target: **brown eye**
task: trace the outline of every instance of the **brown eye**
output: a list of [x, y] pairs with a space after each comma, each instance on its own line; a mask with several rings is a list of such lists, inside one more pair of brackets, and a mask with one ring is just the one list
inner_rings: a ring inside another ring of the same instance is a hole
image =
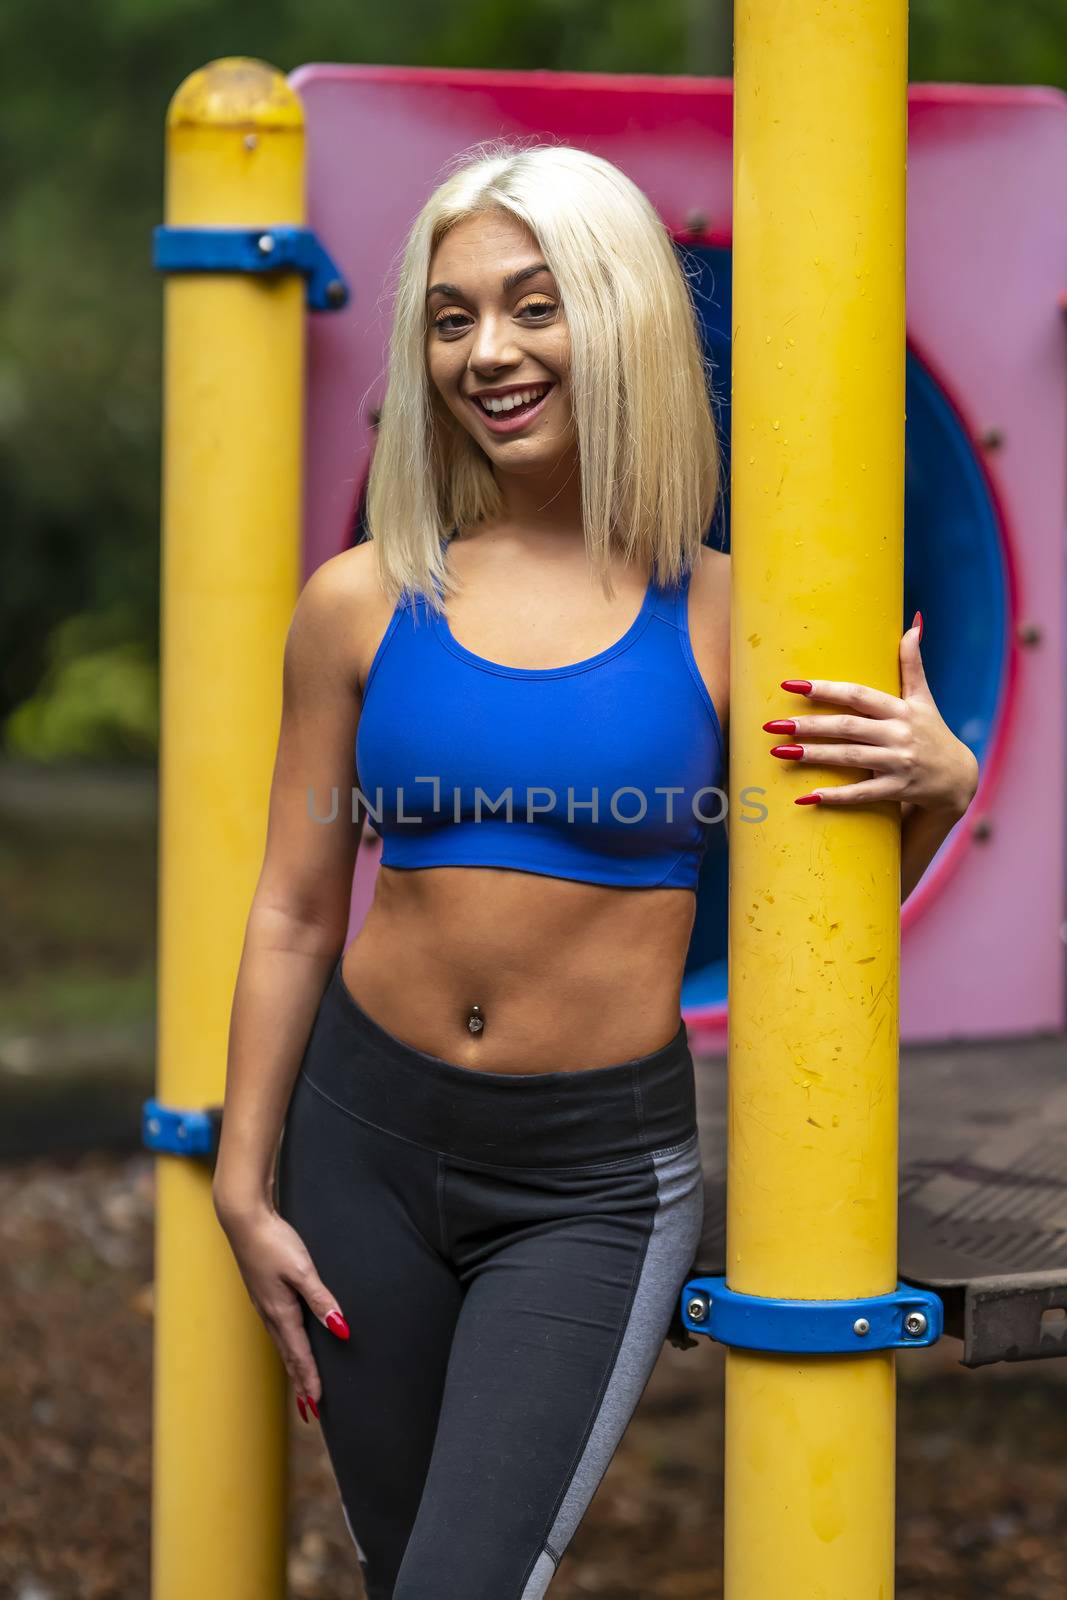
[[433, 326], [438, 329], [455, 328], [458, 323], [462, 324], [464, 318], [462, 313], [450, 313], [434, 319]]
[[555, 303], [549, 300], [531, 300], [523, 303], [520, 310], [525, 311], [531, 311], [536, 315], [544, 315], [555, 311], [556, 307]]

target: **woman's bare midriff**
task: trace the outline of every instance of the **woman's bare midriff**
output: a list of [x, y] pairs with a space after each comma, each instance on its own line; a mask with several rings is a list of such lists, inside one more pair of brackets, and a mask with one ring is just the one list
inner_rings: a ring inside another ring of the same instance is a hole
[[[679, 1026], [681, 977], [695, 915], [696, 896], [691, 890], [604, 886], [506, 869], [450, 867], [399, 870], [379, 866], [372, 904], [361, 928], [343, 956], [341, 975], [350, 995], [373, 1020], [404, 1043], [463, 1067], [502, 1073], [570, 1071], [607, 1066], [653, 1052], [673, 1040]], [[476, 1004], [485, 1025], [473, 1034], [467, 1020]]]

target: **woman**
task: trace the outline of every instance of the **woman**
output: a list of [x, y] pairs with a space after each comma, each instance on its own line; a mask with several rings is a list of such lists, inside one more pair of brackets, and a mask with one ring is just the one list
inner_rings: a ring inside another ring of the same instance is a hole
[[[389, 380], [367, 498], [371, 540], [322, 564], [301, 593], [286, 643], [283, 711], [264, 865], [252, 905], [236, 989], [215, 1204], [254, 1302], [281, 1351], [302, 1415], [319, 1417], [370, 1600], [532, 1600], [544, 1594], [649, 1378], [698, 1243], [703, 1206], [693, 1073], [679, 1001], [700, 861], [721, 789], [728, 704], [729, 557], [701, 544], [715, 507], [719, 461], [694, 308], [671, 241], [645, 196], [612, 164], [571, 148], [496, 144], [456, 170], [428, 200], [407, 241], [396, 297]], [[776, 746], [777, 755], [871, 769], [869, 781], [823, 791], [832, 806], [893, 798], [906, 808], [902, 884], [905, 894], [972, 797], [975, 759], [944, 725], [924, 685], [915, 626], [901, 643], [905, 697], [817, 679], [810, 689], [853, 714], [767, 723], [768, 732], [841, 742]], [[366, 812], [385, 841], [371, 910], [343, 956], [356, 845]], [[356, 822], [349, 820], [356, 748]]]

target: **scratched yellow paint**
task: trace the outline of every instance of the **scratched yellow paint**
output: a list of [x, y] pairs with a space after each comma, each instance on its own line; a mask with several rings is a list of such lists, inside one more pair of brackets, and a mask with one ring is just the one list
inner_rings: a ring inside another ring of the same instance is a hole
[[[166, 1104], [197, 1108], [223, 1100], [229, 1014], [247, 914], [260, 866], [279, 713], [282, 653], [299, 581], [305, 316], [302, 278], [196, 273], [168, 275], [164, 291], [164, 463], [162, 549], [162, 711], [157, 1095]], [[275, 1349], [247, 1294], [213, 1210], [208, 1166], [181, 1156], [157, 1156], [152, 1600], [184, 1600], [205, 1593], [231, 1600], [280, 1600], [286, 1591], [286, 1379]], [[166, 222], [183, 226], [301, 224], [304, 217], [304, 129], [301, 103], [282, 73], [260, 61], [225, 57], [193, 72], [177, 89], [167, 112]]]
[[[781, 690], [784, 678], [845, 680], [899, 693], [898, 646], [902, 630], [907, 0], [737, 0], [735, 15], [733, 334], [733, 433], [748, 445], [732, 462], [731, 816], [741, 819], [741, 791], [761, 787], [766, 820], [731, 826], [727, 1274], [732, 1289], [762, 1296], [827, 1299], [886, 1293], [896, 1286], [899, 958], [899, 807], [796, 806], [796, 795], [865, 778], [867, 772], [773, 759], [761, 724], [772, 717], [839, 712], [848, 708]], [[726, 1363], [726, 1600], [889, 1600], [893, 1592], [895, 1363], [893, 1353], [796, 1356], [734, 1350]]]

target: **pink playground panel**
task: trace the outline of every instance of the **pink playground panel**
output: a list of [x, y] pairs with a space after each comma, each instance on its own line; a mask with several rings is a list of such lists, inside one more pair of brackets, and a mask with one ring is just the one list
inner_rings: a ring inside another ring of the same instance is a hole
[[[920, 85], [909, 91], [908, 340], [951, 399], [979, 455], [981, 434], [995, 426], [1005, 442], [981, 462], [997, 511], [1009, 585], [1010, 638], [998, 717], [975, 805], [903, 911], [901, 1037], [926, 1040], [1030, 1033], [1065, 1028], [1065, 772], [1066, 768], [1064, 490], [1067, 462], [1067, 326], [1061, 301], [1067, 278], [1067, 98], [1052, 90]], [[353, 295], [343, 312], [309, 316], [305, 572], [348, 544], [375, 437], [370, 416], [384, 394], [392, 276], [407, 227], [451, 157], [479, 140], [500, 135], [545, 136], [590, 148], [618, 164], [647, 192], [673, 234], [687, 237], [698, 212], [701, 239], [729, 244], [731, 222], [731, 83], [720, 80], [308, 64], [291, 75], [306, 107], [309, 141], [308, 220], [347, 277]], [[359, 927], [372, 893], [379, 845], [373, 834], [359, 856], [351, 928]], [[715, 1050], [724, 1044], [725, 1008], [686, 1012], [693, 1046]]]

